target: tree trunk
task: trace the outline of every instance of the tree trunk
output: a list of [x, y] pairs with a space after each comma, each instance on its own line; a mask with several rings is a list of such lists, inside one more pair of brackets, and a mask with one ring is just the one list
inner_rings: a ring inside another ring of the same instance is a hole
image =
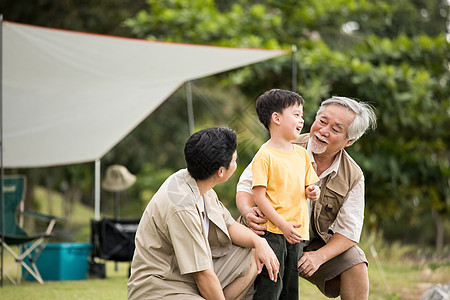
[[439, 250], [438, 251], [442, 249], [444, 244], [444, 226], [441, 215], [439, 213], [436, 209], [432, 209], [432, 214], [434, 222], [436, 226], [436, 240], [435, 242], [436, 250]]

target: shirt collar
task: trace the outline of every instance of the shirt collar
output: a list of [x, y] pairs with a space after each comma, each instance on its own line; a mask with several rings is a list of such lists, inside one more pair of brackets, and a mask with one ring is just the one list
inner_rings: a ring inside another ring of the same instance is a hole
[[[195, 198], [195, 204], [197, 208], [200, 213], [205, 214], [205, 205], [211, 208], [214, 206], [213, 202], [217, 197], [213, 189], [208, 190], [203, 196], [201, 195], [196, 181], [189, 173], [186, 168], [180, 171], [180, 173], [183, 177], [186, 183], [189, 187], [193, 194]], [[228, 236], [229, 236], [226, 225], [223, 221], [222, 215], [218, 211], [217, 209], [208, 210], [208, 219], [214, 224], [223, 232]]]
[[[332, 178], [336, 176], [340, 165], [342, 154], [344, 150], [342, 149], [335, 158], [333, 162], [329, 168], [322, 173], [319, 177], [319, 179], [325, 178], [328, 174], [332, 173], [331, 178], [332, 176]], [[311, 162], [312, 163], [316, 164], [314, 156], [311, 150], [310, 143], [311, 145], [311, 137], [308, 141], [307, 147], [307, 151], [310, 158]]]
[[184, 179], [186, 183], [189, 187], [193, 193], [196, 205], [200, 211], [200, 212], [204, 213], [204, 201], [201, 195], [196, 181], [189, 173], [187, 169], [184, 169], [180, 171], [180, 172]]

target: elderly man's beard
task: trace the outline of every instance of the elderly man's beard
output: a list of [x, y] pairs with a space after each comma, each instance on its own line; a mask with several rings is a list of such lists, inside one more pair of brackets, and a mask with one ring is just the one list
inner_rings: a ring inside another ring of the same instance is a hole
[[318, 133], [314, 133], [315, 137], [312, 138], [310, 146], [311, 148], [311, 152], [315, 154], [320, 154], [324, 153], [327, 149], [327, 146], [329, 145], [325, 145], [316, 140], [316, 138], [317, 138], [323, 141], [328, 142], [328, 140], [324, 137]]

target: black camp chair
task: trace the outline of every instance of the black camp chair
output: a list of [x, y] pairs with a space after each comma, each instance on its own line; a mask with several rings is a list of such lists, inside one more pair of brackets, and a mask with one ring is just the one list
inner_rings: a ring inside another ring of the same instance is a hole
[[118, 262], [131, 262], [134, 253], [135, 245], [134, 239], [139, 222], [139, 220], [120, 220], [103, 218], [102, 220], [91, 220], [91, 239], [92, 245], [91, 250], [90, 275], [102, 278], [106, 278], [105, 273], [104, 264], [96, 263], [96, 258]]
[[[17, 175], [15, 176], [5, 176], [4, 181], [4, 223], [0, 213], [0, 222], [3, 222], [4, 228], [3, 230], [4, 236], [0, 230], [0, 237], [1, 245], [15, 258], [15, 264], [8, 267], [4, 273], [9, 280], [15, 285], [21, 282], [21, 274], [20, 265], [41, 284], [44, 283], [35, 263], [45, 246], [47, 239], [50, 238], [55, 224], [60, 218], [53, 216], [30, 212], [23, 211], [24, 206], [23, 203], [26, 186], [26, 181], [25, 176]], [[38, 234], [28, 235], [21, 225], [22, 222], [17, 222], [16, 214], [18, 213], [20, 220], [24, 214], [41, 220], [47, 223], [47, 229], [43, 232]], [[14, 266], [18, 266], [17, 280], [14, 280], [8, 273]], [[14, 251], [13, 246], [18, 246], [18, 252]]]

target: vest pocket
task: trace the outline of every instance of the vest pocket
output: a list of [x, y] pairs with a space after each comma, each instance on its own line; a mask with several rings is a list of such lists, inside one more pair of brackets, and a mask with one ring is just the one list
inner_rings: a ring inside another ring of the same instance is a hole
[[328, 236], [328, 239], [333, 233], [331, 228], [334, 223], [336, 219], [337, 214], [341, 206], [341, 205], [338, 199], [342, 199], [342, 196], [339, 195], [328, 189], [325, 190], [323, 197], [321, 200], [320, 209], [317, 213], [319, 213], [317, 228], [319, 234], [323, 236]]
[[338, 199], [343, 197], [341, 195], [334, 193], [328, 189], [326, 189], [322, 202], [322, 206], [321, 217], [323, 216], [324, 219], [329, 220], [333, 223], [339, 210], [342, 205]]

